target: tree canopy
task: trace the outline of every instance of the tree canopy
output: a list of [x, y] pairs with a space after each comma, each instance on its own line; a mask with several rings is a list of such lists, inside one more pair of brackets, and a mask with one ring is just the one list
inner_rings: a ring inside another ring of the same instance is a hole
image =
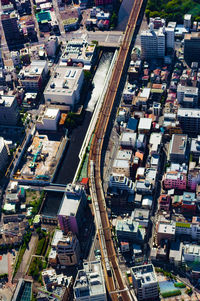
[[170, 21], [175, 21], [178, 23], [183, 23], [183, 15], [187, 13], [192, 14], [193, 18], [198, 21], [199, 20], [200, 10], [200, 4], [199, 0], [148, 0], [147, 6], [146, 9], [146, 14], [147, 18], [153, 17], [157, 17], [158, 16], [167, 20], [167, 22]]

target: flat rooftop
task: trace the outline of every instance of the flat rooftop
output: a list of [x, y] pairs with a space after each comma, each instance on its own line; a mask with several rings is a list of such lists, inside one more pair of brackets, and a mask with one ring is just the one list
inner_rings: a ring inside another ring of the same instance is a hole
[[187, 135], [177, 134], [173, 134], [171, 143], [170, 148], [170, 154], [173, 154], [184, 155], [186, 151], [188, 137]]
[[79, 185], [73, 185], [64, 195], [58, 213], [58, 215], [69, 216], [75, 216], [79, 206], [81, 200], [83, 196], [82, 195], [83, 190], [82, 189]]
[[148, 264], [146, 265], [134, 267], [132, 268], [132, 272], [133, 276], [136, 280], [140, 280], [142, 285], [149, 284], [157, 282], [157, 278], [152, 264]]
[[55, 70], [54, 74], [52, 76], [49, 81], [45, 90], [44, 93], [49, 94], [49, 93], [54, 94], [62, 95], [63, 94], [71, 95], [77, 88], [78, 83], [79, 79], [83, 72], [83, 68], [74, 67], [58, 66]]
[[106, 295], [105, 283], [101, 263], [100, 261], [94, 261], [92, 262], [87, 262], [83, 264], [83, 270], [78, 271], [78, 272], [74, 285], [74, 293], [76, 297], [87, 297], [104, 294]]
[[11, 107], [15, 99], [15, 98], [14, 94], [13, 96], [9, 95], [0, 95], [0, 109], [1, 107], [1, 106], [8, 107], [8, 108]]

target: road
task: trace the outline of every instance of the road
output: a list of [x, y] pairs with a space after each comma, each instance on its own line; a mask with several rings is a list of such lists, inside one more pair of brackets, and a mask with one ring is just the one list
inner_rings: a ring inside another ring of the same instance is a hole
[[[90, 176], [90, 187], [95, 215], [96, 228], [97, 228], [99, 240], [101, 248], [102, 261], [103, 265], [107, 289], [112, 300], [119, 300], [120, 297], [123, 301], [133, 300], [126, 286], [118, 264], [118, 260], [116, 255], [111, 233], [110, 224], [107, 213], [104, 194], [102, 184], [102, 148], [113, 106], [116, 97], [122, 74], [127, 58], [128, 53], [130, 48], [133, 35], [142, 5], [143, 1], [139, 0], [135, 0], [129, 19], [116, 63], [113, 69], [113, 72], [99, 116], [92, 142], [90, 151], [88, 172]], [[109, 272], [107, 261], [109, 261], [111, 268], [111, 275]], [[100, 221], [96, 219], [99, 215]]]

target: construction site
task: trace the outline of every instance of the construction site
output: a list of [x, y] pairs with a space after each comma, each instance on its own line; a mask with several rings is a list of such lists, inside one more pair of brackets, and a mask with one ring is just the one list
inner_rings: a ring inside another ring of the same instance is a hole
[[51, 182], [61, 158], [66, 145], [67, 141], [65, 137], [60, 137], [50, 134], [42, 135], [36, 132], [29, 144], [20, 162], [17, 170], [13, 178], [17, 180], [39, 182], [43, 181], [47, 182]]

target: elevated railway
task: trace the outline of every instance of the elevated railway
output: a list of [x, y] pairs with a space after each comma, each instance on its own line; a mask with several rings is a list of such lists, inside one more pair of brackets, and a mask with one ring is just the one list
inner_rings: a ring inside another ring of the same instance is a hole
[[90, 178], [90, 190], [92, 198], [93, 209], [95, 217], [95, 221], [101, 249], [102, 261], [106, 283], [107, 290], [112, 300], [125, 300], [123, 301], [133, 300], [127, 288], [124, 283], [123, 278], [118, 263], [112, 238], [111, 230], [111, 226], [108, 218], [105, 199], [102, 185], [101, 172], [102, 149], [104, 140], [108, 126], [109, 120], [112, 112], [113, 106], [115, 100], [122, 75], [129, 51], [141, 8], [142, 8], [143, 0], [135, 0], [134, 4], [132, 8], [122, 43], [119, 52], [108, 87], [98, 118], [90, 150], [88, 171]]

